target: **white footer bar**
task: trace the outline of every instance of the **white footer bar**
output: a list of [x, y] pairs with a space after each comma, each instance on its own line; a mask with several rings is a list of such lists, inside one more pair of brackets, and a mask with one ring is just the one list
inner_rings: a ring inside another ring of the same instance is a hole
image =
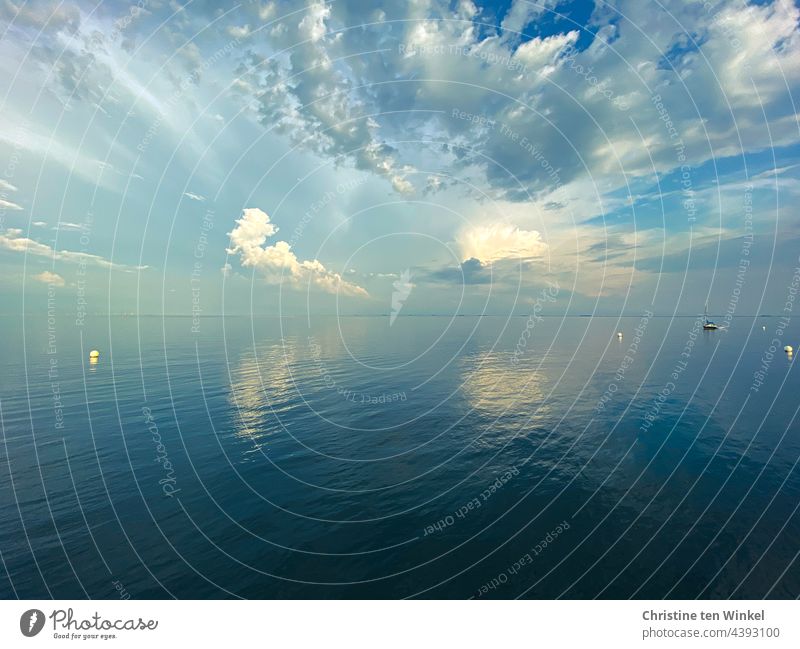
[[776, 647], [800, 647], [800, 603], [793, 601], [467, 601], [125, 601], [0, 601], [0, 646], [94, 646], [95, 642], [114, 647], [253, 647], [344, 647], [353, 648], [460, 647], [628, 647], [705, 646]]

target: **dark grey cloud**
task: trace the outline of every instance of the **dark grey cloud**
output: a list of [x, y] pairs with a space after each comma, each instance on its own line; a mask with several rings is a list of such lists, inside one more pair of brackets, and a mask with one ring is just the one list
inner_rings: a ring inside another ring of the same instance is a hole
[[[440, 282], [471, 285], [486, 284], [492, 283], [493, 279], [492, 268], [483, 264], [477, 259], [471, 258], [466, 260], [456, 267], [450, 266], [420, 275], [420, 281]], [[498, 281], [496, 277], [494, 281]]]

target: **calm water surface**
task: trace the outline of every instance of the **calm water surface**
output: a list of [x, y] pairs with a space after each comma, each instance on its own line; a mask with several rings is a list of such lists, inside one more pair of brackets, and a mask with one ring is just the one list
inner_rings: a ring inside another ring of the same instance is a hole
[[[18, 318], [0, 318], [0, 348], [4, 362], [0, 385], [0, 597], [116, 598], [119, 584], [134, 598], [277, 597], [595, 598], [796, 597], [800, 594], [799, 374], [781, 349], [768, 359], [778, 319], [737, 318], [726, 331], [698, 332], [694, 318], [546, 318], [531, 325], [526, 318], [429, 317], [381, 318], [206, 318], [194, 332], [189, 318], [96, 318], [77, 328], [70, 319]], [[790, 326], [779, 342], [798, 346], [800, 330]], [[87, 361], [92, 347], [102, 351], [98, 364]]]

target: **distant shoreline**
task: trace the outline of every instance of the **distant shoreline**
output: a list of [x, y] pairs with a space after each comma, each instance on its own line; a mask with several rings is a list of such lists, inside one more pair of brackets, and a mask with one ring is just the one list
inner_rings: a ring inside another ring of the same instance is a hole
[[[389, 318], [390, 314], [301, 314], [267, 315], [237, 314], [205, 314], [201, 315], [177, 314], [94, 314], [85, 316], [92, 318], [195, 318], [208, 319], [231, 318], [282, 319], [290, 319], [314, 317], [337, 318]], [[530, 312], [512, 314], [404, 314], [403, 318], [451, 318], [460, 317], [483, 318], [529, 318]], [[536, 314], [544, 318], [632, 318], [641, 317], [640, 313], [627, 314]], [[653, 315], [652, 318], [695, 318], [705, 314], [698, 313], [694, 314], [671, 314]], [[733, 319], [774, 318], [779, 316], [770, 314], [759, 315], [732, 315]], [[23, 313], [21, 317], [45, 317], [46, 313]], [[0, 314], [1, 318], [18, 318], [21, 314]], [[62, 313], [64, 317], [74, 316], [74, 313]], [[712, 317], [719, 317], [723, 314], [708, 313]]]

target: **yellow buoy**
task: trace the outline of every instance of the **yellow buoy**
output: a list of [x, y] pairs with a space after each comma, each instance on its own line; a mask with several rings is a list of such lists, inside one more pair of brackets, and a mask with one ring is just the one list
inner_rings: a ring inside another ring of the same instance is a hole
[[89, 357], [92, 358], [98, 358], [100, 354], [98, 350], [92, 350], [91, 352], [90, 350]]
[[793, 350], [792, 346], [788, 345], [784, 347], [784, 351], [791, 354], [793, 351]]

